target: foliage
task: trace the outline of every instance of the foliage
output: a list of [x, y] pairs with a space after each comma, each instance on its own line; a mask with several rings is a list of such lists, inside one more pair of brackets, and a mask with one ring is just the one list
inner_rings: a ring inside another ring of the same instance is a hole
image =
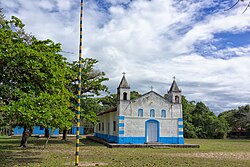
[[116, 106], [117, 106], [117, 94], [110, 94], [100, 99], [100, 102], [103, 107], [103, 110]]
[[[9, 119], [13, 125], [28, 126], [40, 125], [46, 128], [57, 128], [68, 129], [72, 126], [72, 122], [74, 118], [74, 113], [76, 106], [76, 99], [77, 89], [77, 73], [79, 65], [78, 62], [67, 63], [65, 58], [58, 54], [61, 50], [61, 45], [50, 40], [38, 40], [24, 31], [24, 25], [21, 20], [13, 16], [10, 21], [6, 20], [1, 21], [0, 38], [0, 63], [1, 67], [0, 71], [2, 75], [0, 77], [1, 81], [0, 88], [1, 99], [0, 103], [1, 107], [0, 118], [1, 122], [8, 117], [7, 123]], [[96, 99], [91, 97], [101, 94], [99, 92], [108, 90], [107, 86], [101, 83], [108, 80], [103, 72], [94, 70], [94, 65], [98, 62], [95, 59], [87, 58], [82, 60], [82, 101], [82, 117], [86, 120], [92, 122], [96, 122], [96, 108], [100, 107]]]
[[72, 126], [71, 122], [74, 115], [68, 108], [67, 106], [68, 100], [66, 96], [63, 96], [56, 94], [41, 93], [39, 96], [25, 94], [21, 97], [19, 101], [13, 101], [8, 105], [4, 105], [3, 109], [12, 120], [15, 121], [14, 125], [20, 125], [26, 127], [32, 127], [36, 125], [39, 125], [48, 128], [53, 128], [57, 127], [59, 128], [62, 126], [68, 126], [68, 127]]
[[236, 109], [230, 110], [220, 113], [219, 117], [224, 119], [228, 122], [230, 129], [231, 132], [241, 132], [243, 131], [250, 132], [250, 105], [244, 105], [246, 106], [241, 106]]
[[183, 113], [184, 127], [184, 131], [185, 137], [190, 138], [197, 138], [197, 136], [195, 132], [195, 128], [193, 124], [192, 123], [192, 119], [193, 119], [191, 114], [192, 112], [195, 108], [195, 104], [194, 104], [190, 102], [189, 103], [185, 96], [182, 96], [182, 105]]
[[[86, 94], [87, 93], [92, 96], [95, 95], [100, 95], [100, 93], [101, 91], [106, 92], [108, 91], [108, 87], [102, 83], [105, 81], [108, 81], [108, 78], [105, 77], [105, 73], [94, 69], [94, 65], [98, 62], [96, 59], [88, 58], [86, 58], [81, 60], [82, 64], [81, 83], [81, 90], [82, 94]], [[72, 93], [77, 94], [77, 87], [78, 89], [77, 83], [78, 79], [75, 77], [77, 76], [75, 72], [78, 71], [79, 65], [79, 63], [75, 61], [73, 62], [68, 64], [72, 72], [71, 75], [67, 76], [68, 79], [70, 84], [69, 83], [68, 88]]]
[[224, 118], [219, 118], [211, 111], [209, 109], [203, 102], [199, 102], [195, 104], [193, 103], [195, 102], [188, 102], [185, 97], [184, 95], [182, 98], [183, 111], [184, 125], [184, 133], [185, 137], [192, 138], [224, 138], [226, 135], [228, 131], [228, 125]]
[[130, 94], [130, 99], [133, 100], [138, 98], [142, 96], [139, 92], [135, 91], [131, 91]]
[[1, 22], [0, 35], [0, 74], [0, 92], [1, 98], [0, 102], [1, 106], [0, 110], [6, 121], [14, 125], [18, 125], [30, 128], [35, 125], [40, 125], [46, 128], [55, 128], [63, 126], [69, 127], [73, 124], [71, 122], [75, 115], [69, 110], [67, 106], [70, 102], [70, 98], [74, 95], [65, 87], [68, 83], [66, 76], [70, 76], [72, 71], [70, 69], [67, 65], [66, 60], [62, 55], [58, 54], [61, 50], [61, 45], [50, 40], [39, 40], [32, 36], [25, 33], [24, 29], [24, 25], [21, 20], [13, 16], [11, 20], [5, 20]]
[[[105, 73], [94, 69], [94, 66], [98, 61], [94, 59], [90, 58], [84, 58], [86, 59], [82, 59], [82, 63], [81, 90], [81, 118], [82, 118], [86, 121], [95, 124], [97, 123], [97, 118], [96, 113], [102, 110], [102, 107], [99, 101], [100, 101], [98, 96], [103, 92], [107, 92], [108, 91], [108, 87], [102, 83], [109, 80], [105, 77]], [[67, 86], [68, 90], [74, 94], [79, 94], [77, 93], [78, 89], [78, 80], [75, 75], [69, 75], [68, 77], [67, 75], [68, 82]], [[72, 73], [69, 74], [75, 74], [74, 72], [78, 71], [79, 66], [78, 62], [75, 61], [71, 63], [68, 63], [68, 67], [71, 69]], [[75, 95], [71, 100], [71, 109], [75, 111], [77, 98]]]
[[103, 110], [103, 108], [101, 104], [100, 106], [99, 99], [100, 98], [96, 98], [86, 97], [84, 98], [82, 98], [81, 104], [82, 108], [81, 112], [81, 116], [85, 121], [90, 122], [93, 124], [97, 124], [98, 123], [98, 119], [96, 113], [97, 113]]

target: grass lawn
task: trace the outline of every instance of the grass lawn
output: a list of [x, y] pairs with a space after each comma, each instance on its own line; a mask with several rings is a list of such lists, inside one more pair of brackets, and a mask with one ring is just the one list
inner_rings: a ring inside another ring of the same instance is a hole
[[[80, 165], [83, 166], [130, 166], [138, 167], [143, 166], [160, 166], [200, 166], [218, 167], [227, 166], [243, 166], [250, 167], [250, 140], [235, 140], [229, 139], [221, 140], [209, 139], [211, 140], [199, 139], [187, 139], [184, 141], [188, 144], [200, 144], [201, 148], [161, 148], [157, 149], [147, 148], [108, 148], [102, 145], [89, 141], [84, 138], [81, 140], [80, 151]], [[64, 166], [74, 166], [75, 150], [75, 138], [68, 138], [68, 141], [61, 141], [60, 138], [50, 140], [48, 146], [44, 148], [45, 139], [39, 138], [29, 138], [29, 148], [19, 148], [20, 137], [0, 137], [0, 167], [31, 166], [57, 167]]]

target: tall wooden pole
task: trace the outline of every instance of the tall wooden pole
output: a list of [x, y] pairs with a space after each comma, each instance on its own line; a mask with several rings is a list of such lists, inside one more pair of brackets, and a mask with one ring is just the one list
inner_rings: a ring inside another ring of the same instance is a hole
[[79, 164], [79, 146], [80, 130], [80, 110], [81, 92], [81, 82], [82, 64], [82, 52], [83, 48], [82, 43], [83, 42], [82, 39], [83, 33], [82, 35], [83, 27], [83, 23], [82, 25], [83, 19], [83, 0], [81, 0], [80, 7], [80, 34], [79, 51], [79, 63], [78, 80], [78, 87], [77, 104], [77, 124], [76, 141], [76, 153], [75, 162], [75, 166], [78, 166]]

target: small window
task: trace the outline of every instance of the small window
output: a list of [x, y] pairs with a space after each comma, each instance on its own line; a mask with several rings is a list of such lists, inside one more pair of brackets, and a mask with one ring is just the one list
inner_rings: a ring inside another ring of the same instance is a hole
[[161, 116], [162, 118], [166, 118], [166, 110], [162, 110], [161, 112]]
[[102, 123], [102, 131], [104, 131], [104, 123]]
[[113, 121], [113, 131], [116, 131], [116, 121]]
[[123, 100], [127, 100], [127, 93], [125, 91], [123, 94]]
[[143, 109], [138, 109], [138, 117], [143, 117]]
[[98, 126], [100, 126], [98, 128], [100, 132], [101, 130], [101, 124], [100, 122]]
[[150, 111], [150, 117], [155, 117], [155, 111], [156, 110], [152, 109]]
[[179, 96], [175, 96], [175, 103], [179, 103]]

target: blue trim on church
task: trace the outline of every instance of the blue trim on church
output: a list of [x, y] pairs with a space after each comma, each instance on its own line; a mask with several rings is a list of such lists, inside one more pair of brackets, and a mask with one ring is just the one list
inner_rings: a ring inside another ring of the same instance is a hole
[[119, 120], [124, 120], [125, 118], [125, 116], [119, 116]]
[[178, 125], [178, 128], [183, 128], [183, 125]]
[[95, 136], [99, 138], [101, 138], [111, 143], [118, 143], [118, 141], [119, 137], [117, 136], [110, 135], [98, 133], [94, 133]]
[[[146, 137], [120, 137], [112, 135], [103, 134], [99, 133], [95, 133], [94, 135], [99, 138], [101, 138], [107, 141], [108, 142], [112, 143], [125, 144], [145, 144], [146, 142]], [[184, 138], [182, 137], [159, 137], [159, 143], [168, 144], [184, 144]]]
[[180, 144], [184, 144], [184, 137], [178, 137], [178, 143]]

